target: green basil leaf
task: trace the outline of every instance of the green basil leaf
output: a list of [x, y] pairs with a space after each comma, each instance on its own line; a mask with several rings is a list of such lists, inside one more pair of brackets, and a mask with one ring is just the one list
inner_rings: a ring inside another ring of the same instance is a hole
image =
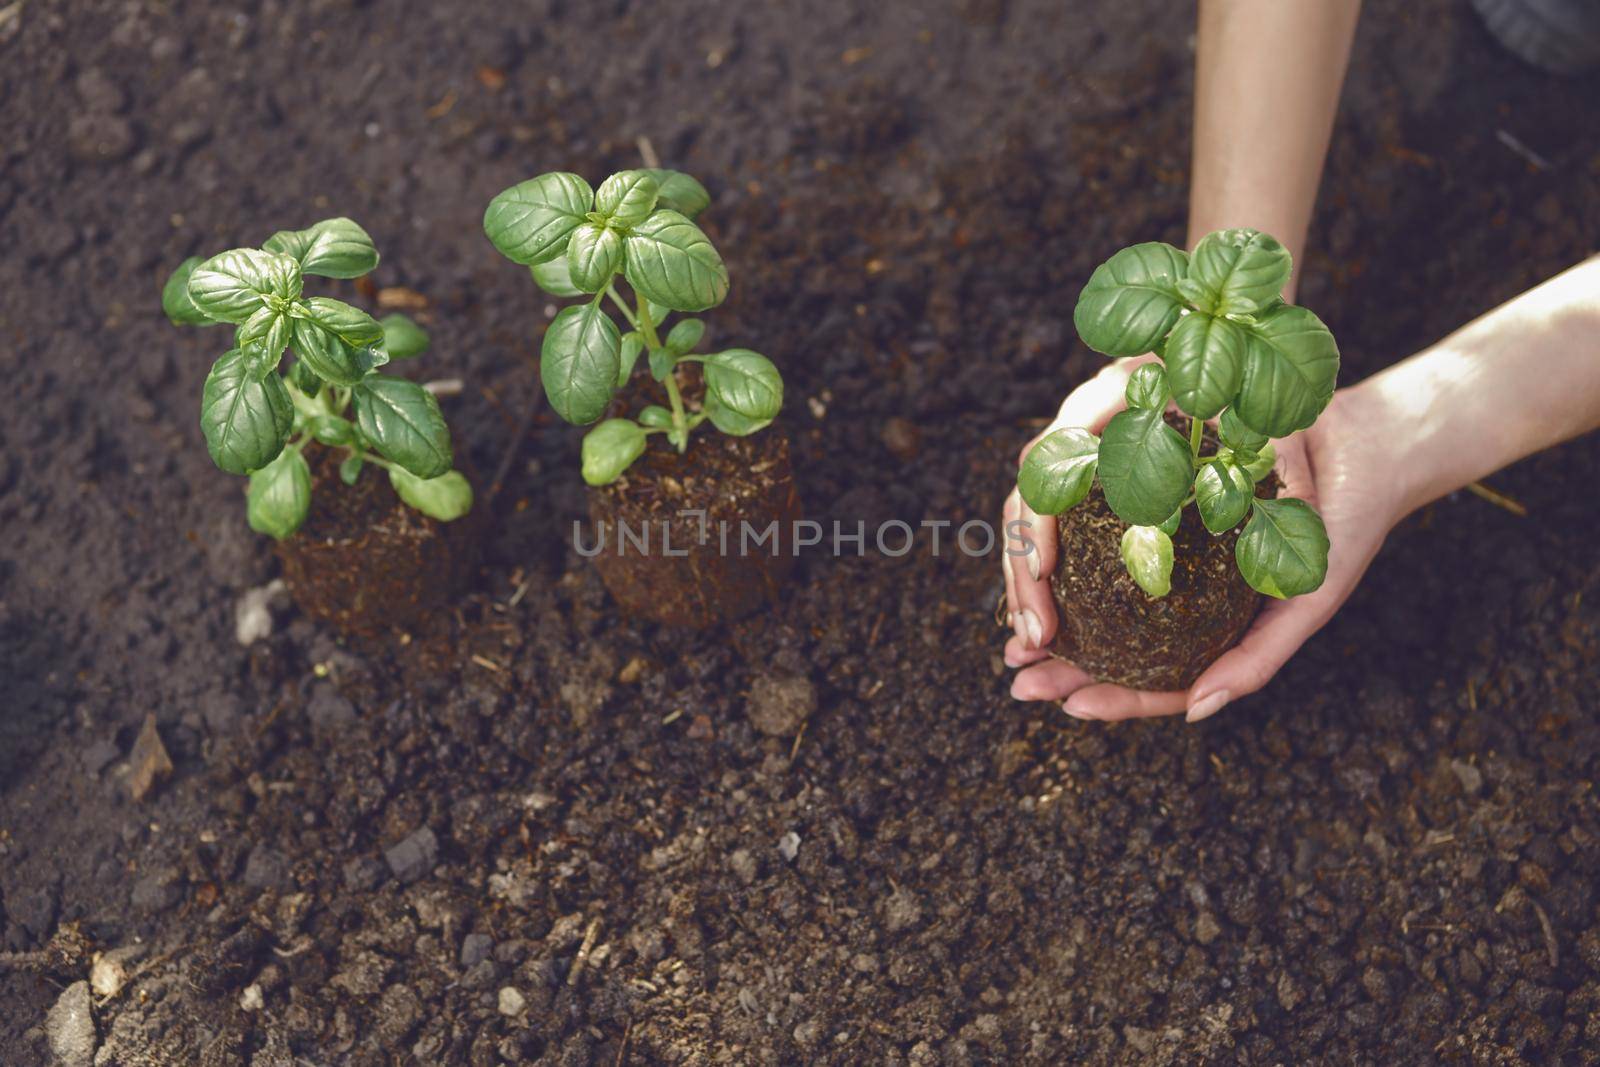
[[658, 329], [664, 326], [666, 320], [672, 313], [672, 309], [647, 298], [645, 302], [651, 321]]
[[202, 393], [200, 424], [212, 459], [221, 470], [236, 474], [246, 474], [269, 464], [283, 449], [293, 424], [294, 406], [280, 376], [270, 374], [260, 379], [251, 377], [244, 354], [235, 348], [218, 359], [207, 376]]
[[653, 379], [657, 381], [664, 381], [672, 372], [678, 361], [678, 354], [669, 348], [651, 349], [649, 359], [649, 367]]
[[1145, 593], [1154, 598], [1165, 597], [1170, 591], [1174, 556], [1172, 538], [1159, 526], [1135, 526], [1127, 527], [1122, 537], [1120, 548], [1122, 558], [1130, 576]]
[[1166, 520], [1185, 501], [1193, 482], [1193, 464], [1188, 442], [1164, 421], [1160, 411], [1147, 409], [1123, 411], [1112, 417], [1102, 435], [1099, 453], [1098, 475], [1108, 505], [1118, 517], [1131, 525], [1156, 525]]
[[1339, 364], [1338, 345], [1325, 325], [1310, 310], [1292, 305], [1282, 305], [1262, 315], [1256, 325], [1247, 331], [1240, 388], [1234, 405], [1238, 418], [1248, 427], [1271, 438], [1280, 438], [1311, 426], [1333, 397]]
[[1180, 507], [1166, 520], [1157, 527], [1169, 536], [1175, 536], [1180, 528], [1182, 519], [1182, 508]]
[[636, 331], [629, 331], [621, 336], [619, 369], [617, 381], [617, 388], [625, 387], [631, 376], [639, 356], [644, 350], [645, 346], [642, 336]]
[[253, 364], [254, 373], [258, 377], [270, 370], [275, 370], [283, 352], [288, 345], [293, 322], [287, 316], [264, 305], [240, 326], [236, 334], [236, 341], [240, 348], [249, 348], [253, 346], [256, 350], [247, 353]]
[[483, 224], [486, 235], [501, 253], [514, 262], [529, 265], [544, 263], [563, 254], [572, 232], [583, 222], [593, 203], [592, 188], [577, 174], [554, 171], [520, 183], [495, 196], [487, 207]]
[[302, 358], [297, 358], [290, 368], [289, 374], [290, 382], [300, 393], [309, 398], [317, 395], [324, 384], [323, 380]]
[[400, 467], [391, 467], [388, 472], [391, 484], [402, 501], [424, 514], [440, 521], [453, 521], [468, 513], [473, 503], [473, 493], [470, 483], [459, 471], [451, 470], [433, 478], [422, 478]]
[[674, 210], [691, 219], [696, 217], [710, 204], [710, 195], [699, 181], [686, 173], [662, 168], [655, 168], [647, 171], [658, 183], [657, 207]]
[[193, 271], [203, 261], [197, 256], [192, 256], [182, 262], [169, 277], [162, 290], [162, 307], [171, 322], [180, 325], [214, 325], [215, 321], [195, 304], [188, 292], [188, 282]]
[[1148, 242], [1125, 248], [1097, 267], [1079, 297], [1074, 312], [1074, 323], [1081, 340], [1095, 350], [1110, 356], [1131, 356], [1153, 351], [1177, 321], [1183, 305], [1176, 288], [1188, 269], [1188, 258], [1182, 251], [1164, 243]]
[[720, 304], [727, 296], [729, 285], [728, 272], [719, 254], [699, 227], [683, 215], [671, 210], [659, 210], [635, 228], [625, 241], [625, 276], [636, 291], [647, 298], [674, 310], [698, 312]]
[[361, 432], [377, 451], [421, 479], [437, 478], [450, 470], [453, 459], [449, 432], [435, 397], [417, 384], [403, 379], [374, 375], [362, 381], [351, 391]]
[[1281, 599], [1310, 593], [1320, 587], [1327, 573], [1329, 542], [1323, 522], [1317, 512], [1302, 500], [1292, 498], [1254, 499], [1254, 513], [1236, 542], [1236, 559], [1241, 573], [1249, 585], [1261, 593]]
[[348, 486], [356, 485], [364, 465], [364, 455], [359, 452], [353, 452], [340, 463], [339, 470], [339, 475], [343, 483]]
[[540, 288], [551, 295], [563, 298], [570, 298], [586, 295], [574, 285], [568, 268], [566, 256], [562, 254], [546, 262], [532, 265], [529, 268], [535, 282]]
[[1167, 380], [1178, 407], [1187, 414], [1202, 419], [1214, 417], [1234, 398], [1241, 380], [1245, 331], [1228, 320], [1195, 311], [1180, 319], [1167, 338], [1163, 354], [1167, 369]]
[[352, 386], [360, 382], [371, 368], [370, 362], [363, 353], [309, 319], [294, 319], [293, 324], [293, 342], [296, 354], [321, 379], [343, 386]]
[[301, 292], [302, 280], [299, 265], [290, 257], [262, 250], [243, 248], [225, 251], [193, 267], [188, 280], [188, 297], [198, 310], [212, 319], [241, 324], [266, 303], [267, 296], [276, 296], [286, 301], [298, 298]]
[[337, 217], [318, 222], [308, 229], [296, 231], [278, 231], [263, 244], [263, 249], [288, 255], [298, 261], [304, 273], [333, 278], [348, 279], [364, 275], [376, 267], [379, 257], [370, 235], [358, 224], [349, 218]]
[[629, 170], [613, 174], [602, 183], [595, 195], [595, 210], [621, 227], [632, 227], [645, 220], [656, 207], [660, 183], [649, 170]]
[[638, 414], [638, 422], [643, 426], [649, 428], [671, 428], [673, 424], [673, 417], [671, 412], [666, 408], [659, 405], [648, 405]]
[[426, 351], [430, 343], [430, 335], [406, 315], [396, 312], [385, 316], [379, 323], [383, 337], [383, 347], [392, 359], [409, 359]]
[[356, 443], [357, 439], [354, 426], [344, 418], [332, 415], [318, 415], [307, 420], [307, 428], [316, 440], [325, 445], [346, 447]]
[[777, 368], [764, 356], [746, 349], [732, 349], [706, 357], [704, 365], [706, 391], [704, 409], [708, 417], [718, 429], [735, 436], [744, 436], [764, 428], [775, 418], [782, 406], [783, 384]]
[[1273, 237], [1252, 229], [1240, 228], [1214, 232], [1201, 239], [1191, 255], [1189, 277], [1199, 284], [1209, 298], [1211, 312], [1220, 315], [1250, 314], [1263, 309], [1276, 300], [1289, 279], [1292, 263], [1289, 251]]
[[1245, 458], [1247, 454], [1240, 454], [1239, 461], [1241, 466], [1254, 482], [1258, 483], [1265, 479], [1274, 467], [1276, 456], [1275, 446], [1270, 441], [1262, 446], [1260, 450], [1249, 458]]
[[1211, 533], [1220, 534], [1236, 526], [1249, 513], [1254, 491], [1254, 482], [1245, 470], [1230, 460], [1219, 459], [1206, 464], [1198, 473], [1195, 483], [1196, 504], [1204, 524]]
[[1130, 376], [1125, 391], [1125, 397], [1128, 407], [1164, 410], [1168, 399], [1167, 375], [1161, 363], [1152, 362], [1140, 365]]
[[543, 339], [540, 363], [541, 379], [553, 409], [566, 421], [580, 425], [593, 422], [603, 415], [618, 382], [621, 360], [621, 339], [616, 325], [594, 304], [564, 308], [552, 321]]
[[582, 444], [582, 477], [587, 484], [598, 487], [614, 482], [646, 449], [646, 436], [642, 427], [628, 419], [612, 418], [599, 423], [584, 436]]
[[623, 237], [615, 230], [585, 221], [571, 235], [565, 256], [570, 280], [573, 286], [585, 293], [594, 293], [602, 290], [623, 264]]
[[1099, 439], [1085, 429], [1066, 427], [1054, 431], [1043, 438], [1030, 449], [1019, 470], [1017, 484], [1021, 497], [1035, 513], [1045, 515], [1058, 515], [1081, 502], [1091, 489], [1098, 462]]
[[247, 503], [247, 521], [252, 529], [280, 540], [290, 537], [299, 529], [308, 514], [311, 496], [311, 478], [307, 463], [298, 448], [283, 450], [271, 463], [250, 475]]
[[665, 340], [665, 346], [680, 356], [692, 352], [702, 339], [705, 329], [703, 321], [695, 318], [686, 318], [675, 324]]
[[1269, 440], [1265, 435], [1257, 432], [1244, 424], [1233, 407], [1230, 407], [1221, 414], [1218, 430], [1222, 442], [1238, 452], [1259, 453]]
[[361, 309], [331, 298], [323, 297], [312, 297], [304, 302], [302, 316], [338, 337], [351, 347], [362, 348], [373, 346], [383, 342], [385, 334], [383, 326]]

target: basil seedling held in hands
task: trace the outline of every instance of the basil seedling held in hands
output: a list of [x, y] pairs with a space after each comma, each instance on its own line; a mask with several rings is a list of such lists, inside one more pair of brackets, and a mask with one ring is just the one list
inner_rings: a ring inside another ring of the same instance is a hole
[[[1291, 255], [1276, 239], [1252, 229], [1233, 229], [1210, 234], [1189, 254], [1160, 242], [1140, 244], [1121, 250], [1096, 269], [1080, 295], [1073, 318], [1080, 337], [1092, 348], [1111, 357], [1155, 353], [1161, 361], [1140, 366], [1126, 385], [1127, 409], [1112, 417], [1100, 437], [1074, 427], [1049, 433], [1030, 450], [1018, 473], [1019, 494], [1036, 513], [1058, 515], [1085, 499], [1097, 478], [1109, 508], [1128, 526], [1122, 540], [1122, 557], [1134, 581], [1153, 598], [1169, 593], [1175, 533], [1185, 507], [1194, 504], [1206, 529], [1217, 536], [1245, 522], [1235, 546], [1236, 563], [1247, 584], [1261, 593], [1282, 599], [1313, 592], [1327, 573], [1329, 541], [1317, 511], [1300, 499], [1255, 497], [1255, 485], [1271, 471], [1275, 453], [1270, 441], [1310, 427], [1333, 397], [1340, 356], [1333, 335], [1315, 315], [1278, 297], [1291, 272]], [[1219, 416], [1217, 451], [1203, 455], [1203, 423]], [[1169, 401], [1188, 419], [1188, 439], [1165, 420]]]
[[[705, 421], [726, 434], [745, 436], [767, 427], [782, 407], [783, 382], [770, 360], [748, 348], [697, 354], [705, 326], [698, 318], [681, 318], [667, 332], [664, 322], [672, 312], [702, 312], [724, 302], [730, 283], [723, 259], [694, 220], [710, 201], [701, 183], [683, 173], [658, 168], [613, 173], [595, 191], [576, 173], [546, 173], [505, 190], [490, 202], [483, 218], [486, 235], [507, 258], [530, 267], [534, 281], [551, 296], [588, 298], [559, 312], [548, 327], [541, 349], [540, 374], [552, 408], [566, 421], [583, 426], [602, 419], [615, 393], [627, 384], [642, 356], [647, 372], [665, 388], [670, 408], [653, 405], [639, 412], [637, 419], [607, 418], [584, 436], [581, 474], [591, 486], [613, 483], [645, 450], [648, 436], [661, 433], [682, 453], [692, 432]], [[703, 365], [705, 396], [699, 410], [690, 410], [682, 394], [676, 368], [691, 361]], [[629, 328], [625, 331], [606, 312], [603, 301], [609, 300]], [[619, 280], [631, 289], [631, 302], [618, 291]]]
[[[446, 522], [469, 511], [473, 495], [467, 480], [454, 469], [449, 431], [434, 396], [416, 383], [377, 373], [389, 360], [413, 357], [428, 348], [428, 335], [407, 317], [396, 314], [379, 321], [345, 302], [303, 293], [307, 274], [349, 280], [374, 269], [379, 257], [367, 232], [348, 218], [333, 218], [301, 231], [279, 231], [258, 248], [238, 248], [204, 259], [192, 256], [176, 269], [163, 288], [162, 307], [174, 324], [234, 326], [234, 345], [215, 362], [202, 392], [200, 422], [212, 460], [225, 472], [250, 476], [247, 515], [251, 528], [281, 540], [293, 536], [308, 515], [312, 480], [303, 450], [314, 441], [346, 453], [338, 471], [346, 485], [353, 485], [367, 463], [385, 468], [398, 497], [421, 512]], [[286, 348], [296, 356], [286, 375], [278, 371]]]

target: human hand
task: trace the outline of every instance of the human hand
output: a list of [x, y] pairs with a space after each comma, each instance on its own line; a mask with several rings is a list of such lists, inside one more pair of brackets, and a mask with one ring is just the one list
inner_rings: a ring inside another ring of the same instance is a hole
[[[1002, 556], [1015, 635], [1006, 642], [1005, 661], [1020, 668], [1011, 689], [1014, 699], [1064, 701], [1063, 710], [1077, 718], [1107, 721], [1187, 712], [1190, 723], [1206, 718], [1228, 703], [1263, 687], [1299, 647], [1327, 622], [1353, 591], [1390, 529], [1404, 513], [1405, 490], [1392, 467], [1392, 452], [1383, 450], [1382, 419], [1357, 390], [1343, 390], [1310, 429], [1276, 442], [1276, 469], [1286, 495], [1304, 499], [1321, 513], [1331, 544], [1327, 577], [1317, 592], [1285, 600], [1269, 600], [1238, 644], [1215, 661], [1186, 691], [1147, 692], [1099, 682], [1069, 662], [1051, 657], [1048, 648], [1058, 628], [1049, 579], [1057, 560], [1055, 519], [1033, 513], [1014, 489], [1005, 506], [1005, 521], [1025, 521], [1035, 550], [1026, 557]], [[1069, 396], [1045, 434], [1063, 426], [1081, 426], [1097, 433], [1124, 404], [1124, 388], [1133, 369], [1153, 356], [1115, 361]]]

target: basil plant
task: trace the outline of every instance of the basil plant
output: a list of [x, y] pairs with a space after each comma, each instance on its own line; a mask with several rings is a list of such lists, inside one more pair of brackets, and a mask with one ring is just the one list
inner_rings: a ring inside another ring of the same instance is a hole
[[[1333, 335], [1310, 310], [1285, 303], [1279, 296], [1291, 273], [1291, 256], [1278, 240], [1253, 229], [1232, 229], [1206, 235], [1190, 254], [1158, 241], [1122, 249], [1095, 270], [1079, 297], [1073, 318], [1080, 337], [1092, 348], [1111, 357], [1155, 353], [1161, 360], [1139, 366], [1126, 385], [1127, 409], [1112, 417], [1099, 438], [1080, 427], [1059, 429], [1042, 438], [1028, 454], [1017, 475], [1020, 495], [1039, 514], [1058, 515], [1082, 501], [1097, 480], [1110, 509], [1127, 525], [1120, 551], [1131, 576], [1146, 593], [1157, 598], [1170, 592], [1173, 543], [1184, 508], [1192, 503], [1209, 533], [1219, 535], [1245, 523], [1235, 545], [1236, 564], [1251, 588], [1280, 599], [1313, 592], [1326, 578], [1329, 540], [1317, 511], [1301, 499], [1257, 499], [1253, 489], [1271, 471], [1275, 456], [1271, 441], [1310, 427], [1332, 398], [1340, 359]], [[1219, 416], [1217, 450], [1203, 453], [1203, 423]], [[1169, 402], [1189, 418], [1187, 439], [1165, 420]]]
[[[162, 307], [175, 325], [233, 325], [233, 345], [214, 363], [202, 390], [200, 424], [212, 459], [222, 471], [248, 476], [247, 518], [252, 529], [281, 540], [293, 535], [308, 516], [312, 476], [303, 452], [313, 441], [345, 453], [338, 471], [345, 485], [354, 485], [367, 464], [384, 468], [399, 498], [412, 507], [443, 522], [459, 518], [471, 508], [472, 492], [468, 481], [454, 469], [450, 435], [434, 395], [413, 382], [377, 373], [389, 360], [415, 357], [428, 347], [428, 335], [407, 317], [396, 313], [380, 321], [342, 301], [303, 293], [306, 275], [351, 279], [373, 270], [379, 257], [367, 232], [348, 218], [333, 218], [299, 231], [279, 231], [257, 248], [236, 248], [205, 259], [192, 256], [177, 268], [163, 288]], [[295, 357], [287, 373], [279, 373], [282, 356], [291, 348]]]
[[[585, 299], [560, 310], [548, 327], [541, 346], [540, 375], [551, 406], [567, 422], [585, 426], [603, 418], [615, 393], [627, 384], [641, 359], [649, 375], [664, 386], [670, 407], [648, 405], [634, 418], [606, 418], [587, 433], [582, 446], [582, 476], [593, 487], [613, 483], [645, 451], [649, 435], [661, 434], [682, 453], [692, 432], [705, 421], [724, 433], [743, 437], [767, 427], [782, 407], [783, 382], [775, 366], [764, 356], [744, 348], [698, 354], [705, 326], [699, 318], [682, 317], [666, 330], [670, 314], [703, 312], [725, 301], [730, 279], [721, 256], [694, 220], [710, 203], [705, 187], [689, 175], [665, 169], [638, 169], [612, 174], [595, 191], [580, 175], [563, 172], [546, 173], [506, 189], [490, 202], [484, 216], [484, 232], [502, 255], [530, 268], [534, 281], [552, 297]], [[685, 401], [676, 369], [687, 362], [701, 364], [705, 395], [697, 411]], [[625, 331], [606, 311], [607, 300], [626, 324]], [[631, 300], [617, 287], [625, 281]]]

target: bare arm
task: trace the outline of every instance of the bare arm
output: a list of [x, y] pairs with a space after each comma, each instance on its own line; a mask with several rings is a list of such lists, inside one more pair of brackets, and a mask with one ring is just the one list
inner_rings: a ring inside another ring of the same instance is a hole
[[1401, 504], [1402, 515], [1541, 449], [1600, 428], [1600, 255], [1586, 260], [1469, 323], [1435, 345], [1346, 391], [1371, 424], [1384, 427], [1385, 447], [1406, 460], [1396, 468], [1406, 475]]
[[[1250, 227], [1276, 236], [1300, 263], [1360, 6], [1359, 0], [1202, 0], [1199, 10], [1189, 233], [1189, 247], [1209, 232], [1232, 227]], [[1292, 300], [1299, 270], [1284, 295]]]

